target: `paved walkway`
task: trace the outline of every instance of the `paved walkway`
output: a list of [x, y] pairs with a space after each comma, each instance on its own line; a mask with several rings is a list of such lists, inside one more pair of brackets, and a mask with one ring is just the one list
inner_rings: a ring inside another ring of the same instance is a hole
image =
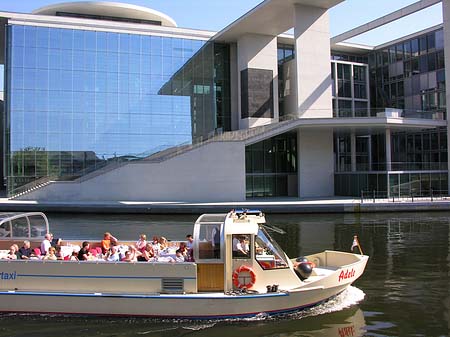
[[366, 201], [362, 204], [360, 199], [346, 198], [300, 199], [293, 198], [279, 199], [262, 199], [239, 202], [226, 201], [222, 202], [157, 202], [135, 201], [104, 201], [88, 202], [84, 201], [76, 202], [46, 202], [11, 200], [0, 198], [0, 211], [34, 211], [88, 213], [141, 213], [164, 214], [170, 213], [189, 214], [196, 214], [216, 212], [226, 212], [232, 209], [240, 209], [244, 208], [259, 209], [267, 213], [350, 213], [416, 211], [450, 211], [450, 200], [417, 200], [413, 202], [407, 199], [400, 201], [393, 202], [385, 200], [377, 200], [376, 202]]

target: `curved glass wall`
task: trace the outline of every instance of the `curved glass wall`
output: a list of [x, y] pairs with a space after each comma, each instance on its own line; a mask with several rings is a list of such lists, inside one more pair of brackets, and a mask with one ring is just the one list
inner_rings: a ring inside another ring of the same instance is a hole
[[[216, 113], [217, 107], [214, 79], [214, 44], [198, 40], [108, 32], [12, 25], [8, 29], [6, 79], [7, 94], [6, 129], [6, 154], [8, 185], [8, 191], [41, 177], [55, 176], [60, 178], [76, 176], [90, 168], [98, 166], [116, 158], [131, 159], [144, 157], [171, 147], [191, 143], [213, 135], [218, 125]], [[221, 112], [221, 120], [226, 112]]]

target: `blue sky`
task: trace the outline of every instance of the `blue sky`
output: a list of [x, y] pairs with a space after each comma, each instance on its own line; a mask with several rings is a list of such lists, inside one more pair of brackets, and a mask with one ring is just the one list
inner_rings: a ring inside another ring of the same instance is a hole
[[[216, 31], [220, 30], [262, 1], [259, 0], [137, 0], [123, 0], [119, 2], [125, 2], [152, 8], [170, 16], [177, 22], [180, 27], [203, 29]], [[330, 23], [331, 35], [333, 36], [377, 18], [415, 2], [416, 0], [347, 0], [330, 11]], [[426, 10], [402, 20], [352, 40], [354, 42], [372, 45], [377, 45], [435, 25], [442, 22], [441, 4], [438, 4]], [[0, 10], [25, 13], [29, 13], [34, 9], [54, 3], [63, 2], [71, 2], [75, 0], [0, 0]]]

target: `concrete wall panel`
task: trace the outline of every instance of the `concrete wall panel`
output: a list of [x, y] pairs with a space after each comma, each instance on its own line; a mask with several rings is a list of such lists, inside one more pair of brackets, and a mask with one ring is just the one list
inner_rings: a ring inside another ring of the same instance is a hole
[[333, 130], [299, 130], [298, 135], [298, 156], [299, 196], [303, 198], [326, 197], [334, 196], [334, 181]]
[[129, 164], [84, 182], [56, 182], [23, 197], [22, 200], [63, 201], [118, 201], [122, 200], [133, 201], [197, 201], [208, 202], [229, 200], [238, 201], [245, 200], [245, 146], [239, 142], [229, 142], [227, 143], [212, 143], [160, 163], [147, 163], [143, 161]]

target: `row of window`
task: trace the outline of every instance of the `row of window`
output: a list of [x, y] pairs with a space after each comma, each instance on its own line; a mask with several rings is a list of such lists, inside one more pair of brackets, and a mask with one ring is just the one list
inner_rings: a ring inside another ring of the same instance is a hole
[[370, 54], [368, 59], [370, 67], [379, 67], [416, 57], [429, 53], [444, 49], [444, 34], [442, 29], [441, 29], [422, 36], [399, 43], [377, 52]]
[[152, 55], [164, 55], [176, 57], [190, 57], [194, 55], [205, 42], [201, 40], [197, 40], [176, 38], [169, 38], [158, 36], [151, 36], [132, 34], [126, 34], [110, 32], [87, 31], [81, 30], [14, 25], [9, 27], [14, 38], [11, 46], [18, 47], [52, 49], [59, 49], [73, 51], [92, 51], [114, 53], [128, 53]]
[[[158, 74], [171, 75], [183, 67], [192, 56], [181, 57], [169, 55], [152, 55], [119, 53], [97, 52], [43, 49], [14, 47], [11, 57], [11, 63], [13, 67], [20, 67], [32, 69], [52, 70], [81, 71], [114, 72], [138, 74]], [[201, 68], [197, 70], [203, 71]]]

